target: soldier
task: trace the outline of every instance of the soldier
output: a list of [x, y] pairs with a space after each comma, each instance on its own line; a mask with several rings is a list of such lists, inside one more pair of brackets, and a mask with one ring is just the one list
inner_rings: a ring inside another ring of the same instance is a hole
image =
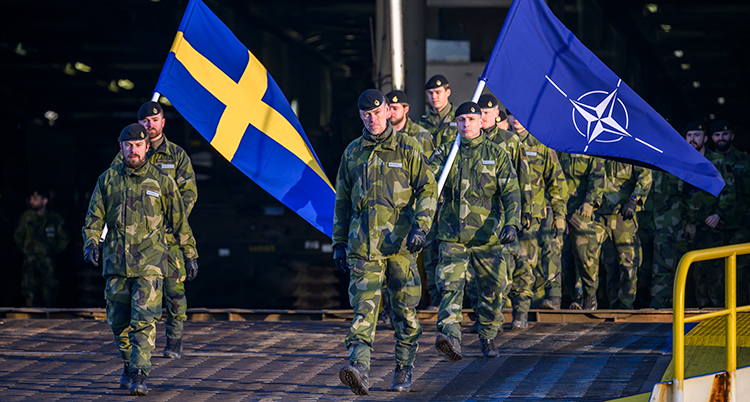
[[417, 268], [416, 255], [423, 247], [436, 207], [436, 185], [419, 144], [409, 136], [397, 133], [387, 119], [387, 107], [383, 95], [375, 89], [363, 91], [358, 100], [358, 109], [364, 125], [362, 136], [350, 143], [342, 156], [337, 178], [333, 237], [334, 261], [339, 269], [350, 274], [349, 297], [355, 315], [345, 341], [349, 354], [349, 363], [340, 370], [339, 377], [356, 395], [369, 395], [369, 370], [382, 287], [386, 280], [392, 311], [392, 321], [396, 342], [396, 370], [391, 388], [395, 391], [409, 391], [411, 384], [411, 373], [418, 348], [418, 340], [422, 332], [416, 313], [421, 294], [421, 282]]
[[[546, 294], [541, 303], [559, 307], [561, 302], [561, 293], [552, 286], [552, 281], [559, 277], [559, 272], [544, 272], [544, 269], [555, 265], [543, 266], [540, 262], [542, 252], [540, 248], [542, 222], [548, 214], [553, 218], [553, 237], [560, 237], [565, 232], [566, 226], [565, 218], [566, 214], [567, 186], [555, 151], [548, 148], [531, 135], [518, 120], [514, 120], [514, 126], [526, 153], [530, 165], [529, 180], [532, 196], [532, 203], [530, 211], [532, 217], [530, 226], [520, 234], [521, 256], [528, 261], [528, 268], [533, 276], [517, 268], [514, 273], [512, 289], [510, 294], [513, 304], [513, 321], [510, 329], [520, 329], [527, 328], [528, 315], [535, 289], [544, 289]], [[545, 208], [549, 202], [551, 208]], [[531, 284], [527, 278], [533, 278]]]
[[569, 196], [567, 204], [567, 215], [569, 234], [566, 241], [574, 258], [573, 265], [568, 267], [569, 271], [563, 273], [563, 277], [572, 299], [570, 309], [596, 310], [598, 306], [597, 299], [597, 291], [599, 283], [599, 260], [605, 235], [605, 229], [602, 223], [602, 217], [596, 212], [602, 203], [605, 181], [604, 160], [589, 155], [560, 153], [560, 163], [566, 179]]
[[108, 228], [102, 253], [103, 273], [106, 283], [107, 317], [124, 364], [120, 385], [124, 390], [130, 387], [130, 394], [142, 396], [148, 393], [146, 379], [151, 369], [150, 356], [155, 346], [156, 322], [161, 316], [163, 279], [168, 263], [167, 229], [170, 227], [184, 257], [188, 271], [197, 271], [197, 253], [194, 240], [175, 181], [161, 169], [148, 162], [147, 155], [149, 144], [146, 130], [141, 124], [133, 123], [123, 129], [119, 138], [124, 163], [112, 166], [99, 177], [92, 195], [82, 231], [84, 243], [84, 260], [98, 267], [99, 253], [99, 241], [105, 223]]
[[21, 292], [27, 307], [53, 307], [57, 295], [58, 283], [55, 272], [55, 257], [65, 250], [70, 240], [63, 217], [57, 213], [47, 208], [49, 198], [45, 191], [37, 190], [29, 198], [29, 204], [31, 208], [22, 214], [19, 220], [19, 224], [14, 233], [15, 243], [24, 255], [22, 270]]
[[[708, 193], [678, 179], [654, 172], [654, 197], [661, 197], [664, 193], [664, 200], [655, 200], [654, 205], [666, 204], [666, 211], [661, 212], [665, 216], [657, 221], [659, 241], [664, 262], [654, 266], [652, 307], [659, 308], [671, 307], [673, 303], [672, 297], [673, 293], [674, 274], [682, 254], [690, 249], [702, 249], [722, 246], [723, 229], [727, 221], [721, 217], [720, 199]], [[690, 270], [695, 282], [695, 297], [698, 307], [723, 306], [724, 266], [722, 260], [708, 260], [694, 263]], [[726, 181], [731, 181], [726, 175], [723, 157], [707, 148], [707, 127], [703, 122], [695, 121], [687, 125], [684, 131], [686, 140], [718, 169]], [[681, 205], [675, 206], [671, 195], [676, 192]], [[678, 241], [683, 228], [685, 241]], [[660, 253], [655, 253], [655, 260]]]
[[621, 162], [610, 160], [606, 160], [604, 164], [606, 176], [602, 205], [598, 211], [602, 216], [605, 229], [607, 235], [604, 242], [602, 252], [602, 258], [607, 274], [607, 292], [611, 309], [633, 309], [637, 286], [637, 270], [639, 266], [640, 244], [637, 234], [637, 222], [636, 213], [642, 208], [652, 184], [652, 175], [649, 169], [644, 168]]
[[421, 145], [426, 157], [430, 156], [434, 150], [431, 134], [421, 126], [415, 123], [410, 119], [409, 114], [410, 106], [408, 102], [407, 96], [403, 91], [395, 90], [386, 94], [386, 100], [388, 104], [389, 112], [389, 121], [397, 132], [408, 135], [415, 139]]
[[[444, 202], [440, 212], [438, 232], [440, 255], [437, 272], [439, 288], [442, 294], [437, 326], [440, 333], [436, 339], [436, 349], [454, 361], [462, 359], [460, 347], [463, 297], [467, 269], [472, 269], [476, 276], [478, 299], [474, 309], [479, 319], [479, 335], [483, 356], [488, 357], [498, 357], [499, 353], [494, 340], [503, 321], [502, 309], [504, 292], [508, 284], [507, 272], [502, 263], [502, 245], [516, 241], [516, 234], [520, 227], [520, 195], [517, 178], [508, 154], [487, 138], [482, 130], [482, 114], [479, 105], [473, 102], [465, 102], [458, 107], [456, 114], [462, 145], [445, 183]], [[437, 176], [442, 172], [452, 144], [446, 143], [437, 148], [430, 160], [430, 166]]]
[[[147, 155], [148, 161], [160, 168], [176, 181], [186, 216], [189, 217], [197, 199], [197, 188], [193, 168], [189, 157], [183, 148], [168, 140], [163, 132], [166, 120], [159, 102], [148, 101], [139, 108], [137, 116], [139, 123], [145, 127], [149, 136], [150, 146]], [[181, 250], [169, 228], [166, 237], [169, 248], [169, 257], [164, 282], [164, 302], [167, 314], [166, 321], [166, 333], [167, 343], [163, 354], [164, 358], [180, 358], [182, 351], [182, 341], [184, 330], [184, 322], [186, 318], [187, 302], [185, 294], [185, 281], [192, 281], [197, 276], [197, 272], [187, 272]], [[120, 151], [112, 162], [112, 166], [123, 162], [123, 156]]]
[[[636, 299], [634, 303], [634, 308], [639, 309], [649, 307], [651, 302], [652, 274], [652, 269], [654, 261], [655, 248], [659, 247], [654, 241], [656, 227], [655, 220], [660, 217], [656, 213], [656, 209], [663, 211], [664, 205], [658, 205], [654, 204], [654, 184], [648, 193], [642, 208], [637, 214], [637, 220], [638, 224], [637, 235], [641, 245], [640, 254], [636, 259], [640, 262], [637, 277], [637, 284]], [[652, 171], [652, 179], [655, 183], [657, 173]]]

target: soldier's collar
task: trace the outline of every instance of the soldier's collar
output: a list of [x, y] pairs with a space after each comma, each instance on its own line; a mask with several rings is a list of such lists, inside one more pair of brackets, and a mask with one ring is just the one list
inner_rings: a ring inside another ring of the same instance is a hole
[[143, 176], [147, 170], [147, 166], [151, 163], [147, 160], [146, 161], [143, 165], [136, 169], [134, 169], [128, 166], [123, 162], [122, 167], [123, 165], [123, 174], [127, 176]]
[[382, 143], [382, 147], [389, 149], [395, 149], [395, 136], [393, 135], [394, 129], [392, 125], [388, 121], [387, 128], [376, 138], [365, 128], [363, 128], [363, 146], [375, 146]]
[[155, 150], [161, 147], [167, 142], [166, 137], [166, 136], [163, 132], [161, 136], [157, 141], [151, 142], [150, 150]]
[[473, 148], [484, 142], [486, 133], [484, 130], [480, 130], [480, 135], [472, 139], [466, 139], [462, 137], [461, 138], [461, 145], [467, 146], [471, 148]]

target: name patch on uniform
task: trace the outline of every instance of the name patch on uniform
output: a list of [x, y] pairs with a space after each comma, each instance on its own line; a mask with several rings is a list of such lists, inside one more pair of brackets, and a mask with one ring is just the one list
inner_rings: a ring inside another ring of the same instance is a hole
[[483, 160], [481, 161], [482, 165], [495, 165], [495, 161], [493, 160]]
[[146, 190], [146, 194], [150, 196], [157, 197], [158, 197], [161, 195], [158, 193], [150, 190]]
[[173, 164], [161, 164], [161, 168], [164, 169], [174, 169], [175, 167], [175, 165]]
[[536, 156], [538, 155], [536, 151], [526, 151], [526, 155], [532, 156]]
[[402, 168], [402, 163], [398, 162], [388, 162], [388, 167]]

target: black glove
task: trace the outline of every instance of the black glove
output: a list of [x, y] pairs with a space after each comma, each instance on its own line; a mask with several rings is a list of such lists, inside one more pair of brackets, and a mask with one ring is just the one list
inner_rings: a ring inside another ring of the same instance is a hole
[[333, 256], [335, 264], [339, 270], [345, 273], [348, 272], [347, 254], [346, 253], [347, 244], [341, 244], [341, 243], [334, 246], [334, 254]]
[[197, 263], [197, 259], [187, 259], [183, 262], [185, 262], [185, 267], [187, 276], [186, 279], [188, 282], [193, 280], [197, 277], [198, 271], [199, 268]]
[[411, 231], [407, 237], [407, 249], [411, 254], [418, 253], [423, 249], [426, 239], [426, 235], [423, 230], [418, 227], [414, 227]]
[[499, 236], [501, 244], [507, 244], [512, 242], [516, 240], [517, 236], [517, 232], [515, 226], [511, 225], [507, 225], [502, 228]]
[[90, 263], [96, 267], [100, 266], [98, 261], [100, 256], [100, 252], [98, 244], [92, 244], [85, 247], [84, 252], [84, 261]]
[[522, 213], [521, 218], [521, 222], [522, 230], [530, 229], [532, 217], [531, 213], [527, 212], [526, 213]]
[[634, 218], [636, 212], [637, 202], [637, 201], [631, 198], [623, 205], [620, 211], [620, 213], [623, 217], [624, 219], [629, 220]]

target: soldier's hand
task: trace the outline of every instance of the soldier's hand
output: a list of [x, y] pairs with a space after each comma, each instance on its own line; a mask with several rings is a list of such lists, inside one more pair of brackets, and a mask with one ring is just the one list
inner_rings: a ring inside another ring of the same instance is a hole
[[499, 237], [501, 244], [506, 244], [511, 243], [517, 239], [517, 231], [514, 225], [507, 225], [502, 228]]
[[629, 220], [634, 218], [636, 212], [637, 202], [637, 201], [631, 198], [623, 205], [620, 211], [620, 213], [623, 217], [624, 219]]
[[186, 281], [190, 281], [194, 280], [197, 276], [199, 267], [198, 268], [197, 259], [186, 259], [185, 261], [186, 275], [187, 273]]
[[685, 228], [685, 232], [684, 236], [686, 240], [691, 240], [695, 237], [696, 231], [696, 226], [693, 224], [687, 224]]
[[587, 203], [583, 203], [579, 209], [578, 213], [582, 216], [587, 218], [591, 218], [593, 214], [593, 207], [591, 204]]
[[423, 230], [418, 227], [414, 227], [410, 232], [407, 238], [407, 249], [411, 254], [418, 253], [423, 249], [426, 239], [426, 234]]
[[526, 230], [530, 228], [531, 224], [532, 217], [531, 213], [527, 212], [521, 214], [521, 220], [522, 230]]
[[718, 214], [714, 214], [706, 218], [705, 222], [709, 227], [714, 228], [719, 224], [720, 218]]
[[100, 254], [99, 248], [98, 244], [92, 244], [84, 248], [84, 261], [89, 263], [97, 267], [99, 266], [99, 262], [98, 262]]
[[347, 257], [346, 252], [347, 244], [341, 244], [341, 243], [334, 246], [334, 254], [333, 256], [335, 264], [339, 270], [345, 273], [348, 272], [348, 268]]
[[554, 219], [553, 230], [553, 236], [555, 237], [559, 237], [563, 235], [565, 233], [566, 229], [566, 220], [563, 218], [556, 218]]

